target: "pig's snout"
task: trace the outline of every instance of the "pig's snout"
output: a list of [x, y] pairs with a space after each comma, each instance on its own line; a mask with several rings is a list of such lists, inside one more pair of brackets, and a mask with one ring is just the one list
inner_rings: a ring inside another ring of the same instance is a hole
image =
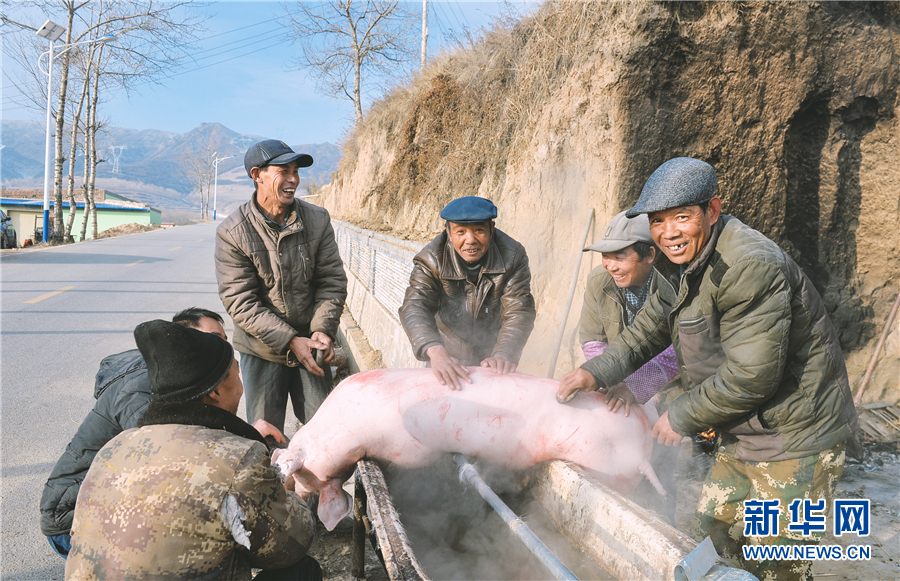
[[285, 482], [290, 475], [298, 471], [303, 465], [302, 459], [296, 459], [289, 449], [276, 449], [272, 454], [272, 458], [271, 465], [276, 471], [281, 481]]

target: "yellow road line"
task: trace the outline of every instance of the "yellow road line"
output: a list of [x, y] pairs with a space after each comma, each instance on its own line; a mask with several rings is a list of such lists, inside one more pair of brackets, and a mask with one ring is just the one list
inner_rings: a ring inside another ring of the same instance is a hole
[[196, 242], [202, 242], [203, 240], [204, 239], [200, 239]]
[[183, 247], [180, 246], [172, 248], [169, 250], [172, 251], [182, 248]]
[[126, 265], [127, 266], [132, 266], [145, 262], [145, 259], [142, 259], [137, 261]]
[[26, 304], [32, 304], [37, 303], [48, 298], [55, 296], [71, 289], [76, 288], [73, 286], [68, 286], [59, 290], [51, 292], [31, 300], [25, 301]]

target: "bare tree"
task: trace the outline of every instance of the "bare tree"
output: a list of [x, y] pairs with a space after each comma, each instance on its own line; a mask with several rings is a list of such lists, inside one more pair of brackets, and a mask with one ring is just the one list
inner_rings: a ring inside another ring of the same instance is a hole
[[[137, 81], [158, 78], [168, 73], [188, 54], [185, 49], [202, 31], [202, 20], [188, 9], [194, 4], [190, 0], [126, 2], [95, 0], [34, 0], [21, 2], [21, 6], [40, 9], [45, 14], [62, 14], [66, 25], [65, 44], [79, 43], [110, 33], [117, 34], [116, 50], [106, 52], [106, 58], [101, 64], [99, 58], [94, 72], [106, 76], [103, 82], [95, 83], [94, 101], [99, 102], [97, 93], [114, 85], [129, 91]], [[54, 220], [57, 227], [56, 240], [63, 239], [62, 196], [63, 166], [66, 160], [63, 150], [63, 138], [66, 127], [66, 110], [70, 65], [86, 45], [80, 45], [62, 53], [59, 74], [54, 70], [58, 94], [55, 118]], [[38, 68], [36, 55], [43, 49], [33, 36], [20, 35], [14, 57], [26, 72], [24, 77], [14, 81], [28, 103], [37, 108], [43, 108], [47, 101], [46, 74]], [[4, 23], [11, 22], [20, 28], [35, 30], [34, 26], [12, 21], [4, 16]], [[76, 118], [71, 126], [76, 128], [79, 122]]]
[[185, 148], [183, 154], [182, 171], [193, 187], [200, 194], [201, 214], [201, 220], [208, 220], [208, 211], [209, 201], [213, 179], [214, 162], [217, 152], [213, 152], [213, 139], [211, 135], [201, 151]]
[[407, 10], [406, 3], [395, 0], [330, 0], [316, 3], [300, 1], [286, 6], [293, 41], [300, 45], [303, 54], [294, 61], [295, 67], [311, 69], [318, 82], [320, 90], [334, 97], [346, 97], [354, 103], [356, 123], [362, 120], [363, 75], [368, 80], [373, 77], [377, 81], [397, 77], [404, 64], [415, 59], [418, 34], [418, 15]]

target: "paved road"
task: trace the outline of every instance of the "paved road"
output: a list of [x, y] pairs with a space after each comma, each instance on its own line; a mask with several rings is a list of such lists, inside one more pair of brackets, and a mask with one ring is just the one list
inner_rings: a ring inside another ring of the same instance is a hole
[[229, 338], [233, 330], [216, 292], [213, 258], [215, 224], [207, 223], [47, 249], [2, 254], [0, 261], [2, 284], [0, 322], [0, 413], [2, 481], [2, 516], [0, 570], [1, 579], [63, 579], [64, 561], [53, 553], [39, 529], [39, 501], [45, 479], [93, 403], [93, 381], [101, 358], [135, 347], [132, 332], [137, 323], [156, 318], [170, 319], [175, 312], [189, 306], [204, 307], [223, 314]]

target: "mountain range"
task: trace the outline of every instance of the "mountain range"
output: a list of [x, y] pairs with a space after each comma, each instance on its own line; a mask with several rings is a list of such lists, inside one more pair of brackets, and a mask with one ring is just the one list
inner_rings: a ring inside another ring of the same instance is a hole
[[[216, 205], [218, 213], [225, 215], [249, 198], [254, 186], [243, 168], [243, 156], [249, 146], [265, 138], [257, 135], [240, 134], [218, 123], [203, 123], [185, 134], [151, 129], [137, 130], [118, 127], [106, 127], [103, 134], [98, 136], [98, 149], [106, 160], [98, 166], [95, 186], [161, 209], [199, 211], [200, 199], [186, 172], [185, 158], [190, 152], [205, 153], [208, 149], [219, 153], [219, 157], [234, 156], [219, 163]], [[2, 149], [0, 153], [0, 184], [5, 190], [43, 189], [45, 128], [40, 121], [2, 120]], [[336, 171], [342, 154], [336, 145], [329, 143], [290, 145], [294, 150], [310, 154], [316, 160], [312, 167], [300, 170], [302, 182], [319, 186], [330, 181], [332, 173]], [[76, 160], [76, 189], [81, 186], [84, 161], [80, 155]]]

